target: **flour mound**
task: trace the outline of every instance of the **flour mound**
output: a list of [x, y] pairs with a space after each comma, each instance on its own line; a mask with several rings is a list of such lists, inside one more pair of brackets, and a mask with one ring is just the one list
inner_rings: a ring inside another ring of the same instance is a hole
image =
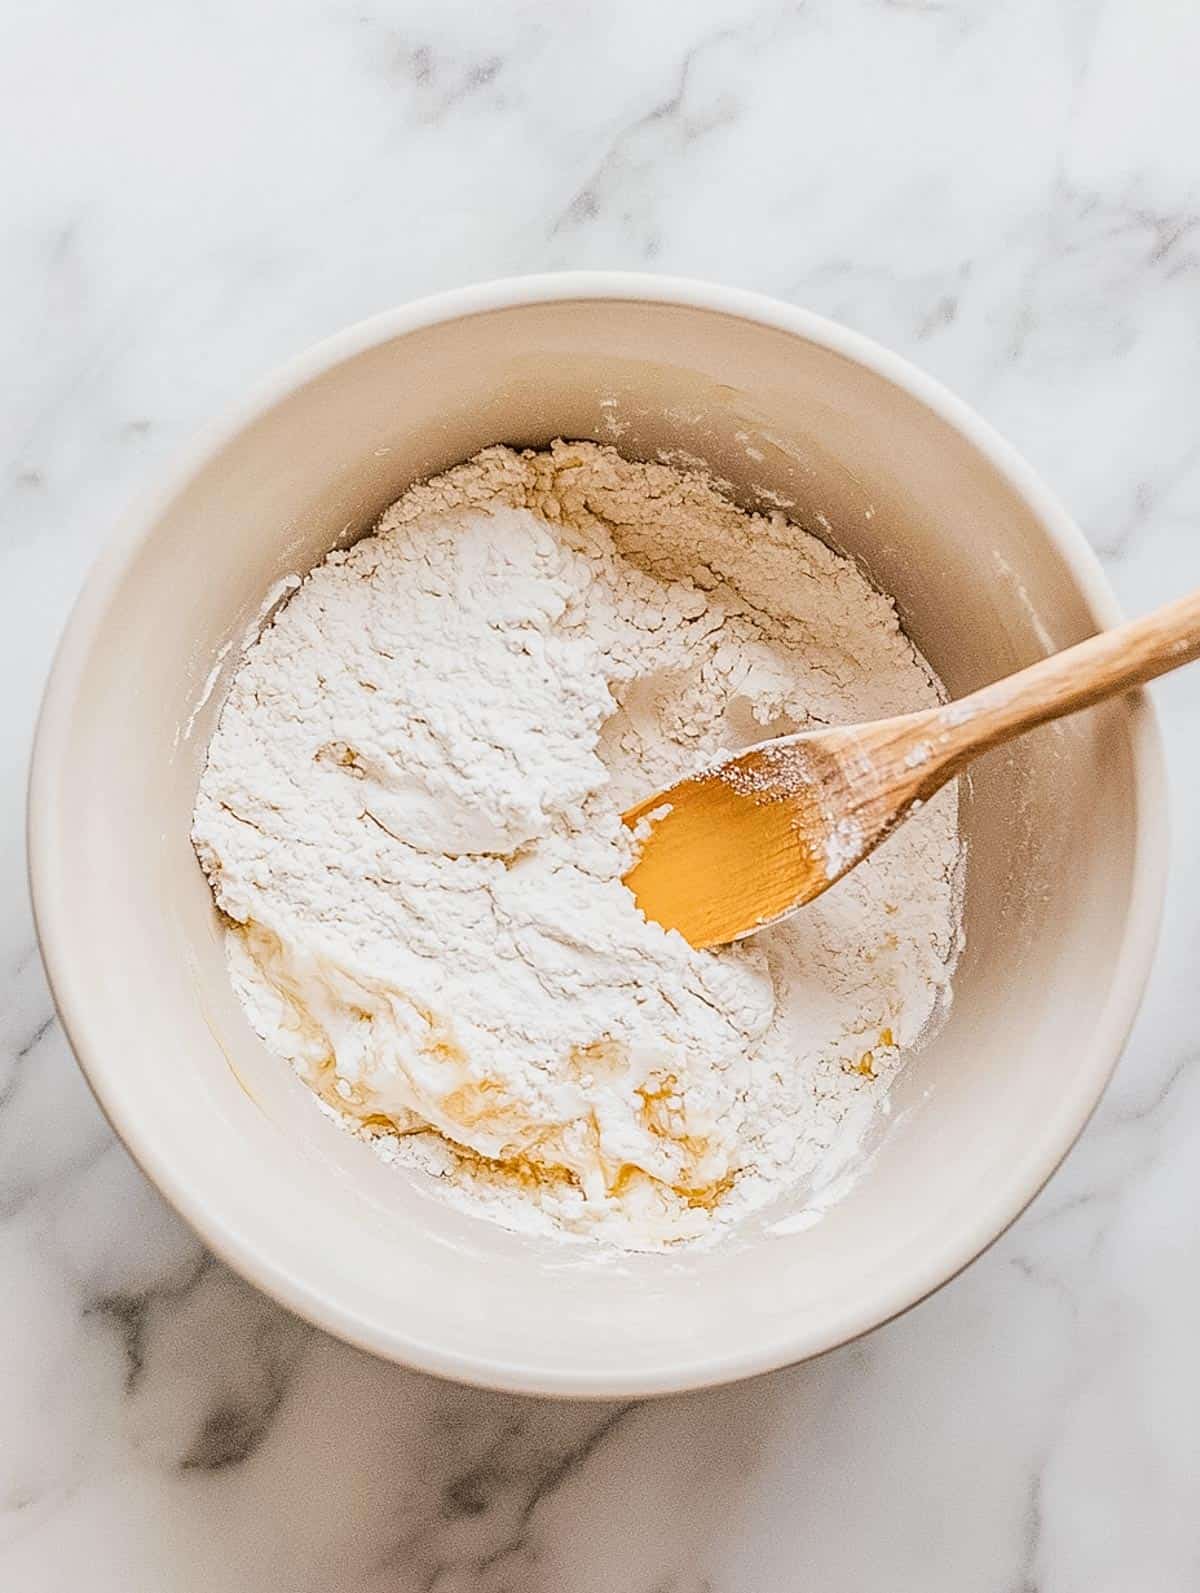
[[785, 1191], [812, 1185], [855, 1104], [877, 1097], [945, 994], [956, 945], [956, 800], [950, 791], [804, 914], [737, 946], [703, 953], [643, 918], [621, 881], [634, 852], [620, 812], [713, 756], [806, 725], [896, 713], [938, 702], [939, 685], [899, 628], [893, 606], [850, 565], [782, 517], [745, 515], [699, 473], [627, 461], [599, 445], [558, 443], [541, 453], [495, 448], [404, 495], [369, 537], [318, 565], [247, 654], [221, 714], [197, 800], [192, 838], [229, 928], [231, 976], [255, 1029], [338, 1114], [388, 1158], [433, 1174], [451, 1199], [515, 1227], [591, 1233], [630, 1248], [652, 1248], [712, 1233]]

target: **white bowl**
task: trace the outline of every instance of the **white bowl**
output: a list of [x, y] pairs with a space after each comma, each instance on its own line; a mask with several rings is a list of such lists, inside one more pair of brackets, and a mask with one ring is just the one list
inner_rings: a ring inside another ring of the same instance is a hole
[[636, 456], [674, 448], [707, 459], [751, 504], [780, 493], [811, 528], [825, 527], [897, 601], [910, 634], [956, 695], [1119, 619], [1114, 599], [1078, 530], [1030, 470], [981, 420], [930, 379], [860, 336], [786, 305], [730, 289], [664, 278], [588, 273], [494, 282], [401, 307], [329, 339], [266, 383], [134, 515], [91, 575], [61, 643], [39, 726], [30, 791], [31, 877], [42, 947], [63, 1022], [98, 1099], [141, 1166], [211, 1247], [248, 1278], [317, 1325], [410, 1366], [494, 1387], [568, 1395], [642, 1395], [727, 1381], [826, 1351], [907, 1308], [967, 1264], [1023, 1209], [1075, 1140], [1104, 1088], [1132, 1020], [1153, 951], [1165, 873], [1163, 777], [1152, 710], [1137, 696], [1032, 735], [980, 764], [963, 807], [969, 842], [966, 945], [949, 1020], [903, 1075], [881, 1148], [852, 1190], [807, 1232], [771, 1234], [761, 1225], [712, 1250], [622, 1258], [513, 1235], [458, 1213], [341, 1132], [249, 1031], [227, 980], [218, 923], [187, 837], [198, 772], [240, 641], [277, 581], [363, 531], [404, 486], [498, 441], [537, 446], [557, 436], [614, 440]]

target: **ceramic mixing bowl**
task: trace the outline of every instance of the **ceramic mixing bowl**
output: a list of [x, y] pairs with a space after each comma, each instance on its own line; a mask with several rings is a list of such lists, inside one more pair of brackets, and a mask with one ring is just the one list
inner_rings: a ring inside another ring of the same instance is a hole
[[136, 511], [88, 579], [53, 668], [35, 748], [30, 804], [31, 875], [43, 951], [64, 1026], [106, 1114], [149, 1176], [228, 1264], [312, 1322], [395, 1361], [488, 1386], [559, 1394], [632, 1396], [722, 1382], [820, 1353], [904, 1310], [967, 1264], [1023, 1209], [1077, 1137], [1113, 1069], [1144, 985], [1158, 921], [1165, 866], [1163, 779], [1152, 711], [1138, 695], [1030, 735], [978, 764], [964, 798], [967, 939], [948, 1019], [899, 1080], [886, 1133], [861, 1177], [814, 1227], [779, 1233], [761, 1221], [712, 1249], [622, 1257], [509, 1233], [444, 1206], [415, 1176], [386, 1166], [321, 1114], [300, 1082], [253, 1037], [228, 983], [219, 924], [187, 836], [201, 762], [240, 646], [282, 580], [363, 532], [404, 487], [495, 442], [539, 446], [558, 436], [614, 441], [637, 457], [672, 449], [707, 460], [748, 506], [790, 501], [796, 517], [849, 552], [896, 601], [909, 634], [956, 696], [1118, 619], [1113, 598], [1079, 531], [1027, 466], [980, 419], [925, 375], [861, 337], [802, 311], [742, 292], [672, 279], [592, 273], [501, 281], [410, 304], [334, 336], [266, 383]]

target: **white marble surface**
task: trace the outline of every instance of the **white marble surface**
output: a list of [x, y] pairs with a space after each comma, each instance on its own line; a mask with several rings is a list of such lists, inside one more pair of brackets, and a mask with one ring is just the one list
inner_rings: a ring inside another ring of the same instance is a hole
[[470, 1392], [373, 1362], [293, 1320], [210, 1259], [113, 1144], [52, 1019], [23, 890], [22, 779], [37, 695], [66, 606], [117, 512], [194, 430], [261, 372], [326, 331], [408, 296], [492, 274], [613, 264], [705, 275], [760, 288], [840, 318], [916, 358], [978, 406], [1030, 456], [1073, 507], [1131, 610], [1200, 583], [1200, 115], [1194, 81], [1200, 10], [1186, 0], [767, 0], [613, 1], [185, 0], [9, 0], [0, 22], [3, 341], [0, 563], [3, 918], [0, 928], [0, 1588], [104, 1593], [786, 1593], [1168, 1593], [1200, 1587], [1200, 1372], [1200, 1043], [1193, 1000], [1200, 919], [1200, 669], [1158, 686], [1174, 781], [1175, 866], [1161, 951], [1147, 1002], [1113, 1089], [1064, 1171], [1016, 1228], [962, 1279], [896, 1324], [823, 1361], [727, 1390], [627, 1408], [546, 1403]]

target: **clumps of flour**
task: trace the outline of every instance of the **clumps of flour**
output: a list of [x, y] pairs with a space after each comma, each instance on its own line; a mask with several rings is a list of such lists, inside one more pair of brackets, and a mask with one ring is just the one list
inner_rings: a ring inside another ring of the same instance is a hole
[[644, 919], [621, 882], [635, 848], [620, 812], [710, 758], [805, 726], [884, 716], [937, 703], [940, 686], [899, 628], [893, 605], [844, 560], [780, 515], [746, 515], [698, 471], [625, 460], [605, 446], [559, 442], [543, 453], [496, 447], [405, 494], [357, 546], [328, 555], [277, 614], [239, 668], [211, 744], [195, 810], [193, 842], [229, 926], [231, 975], [254, 1028], [342, 1118], [387, 1158], [433, 1178], [450, 1199], [513, 1227], [589, 1233], [629, 1248], [654, 1248], [711, 1234], [787, 1191], [804, 1192], [887, 1081], [945, 996], [957, 942], [955, 793], [944, 793], [861, 867], [803, 913], [737, 946], [703, 953]]

